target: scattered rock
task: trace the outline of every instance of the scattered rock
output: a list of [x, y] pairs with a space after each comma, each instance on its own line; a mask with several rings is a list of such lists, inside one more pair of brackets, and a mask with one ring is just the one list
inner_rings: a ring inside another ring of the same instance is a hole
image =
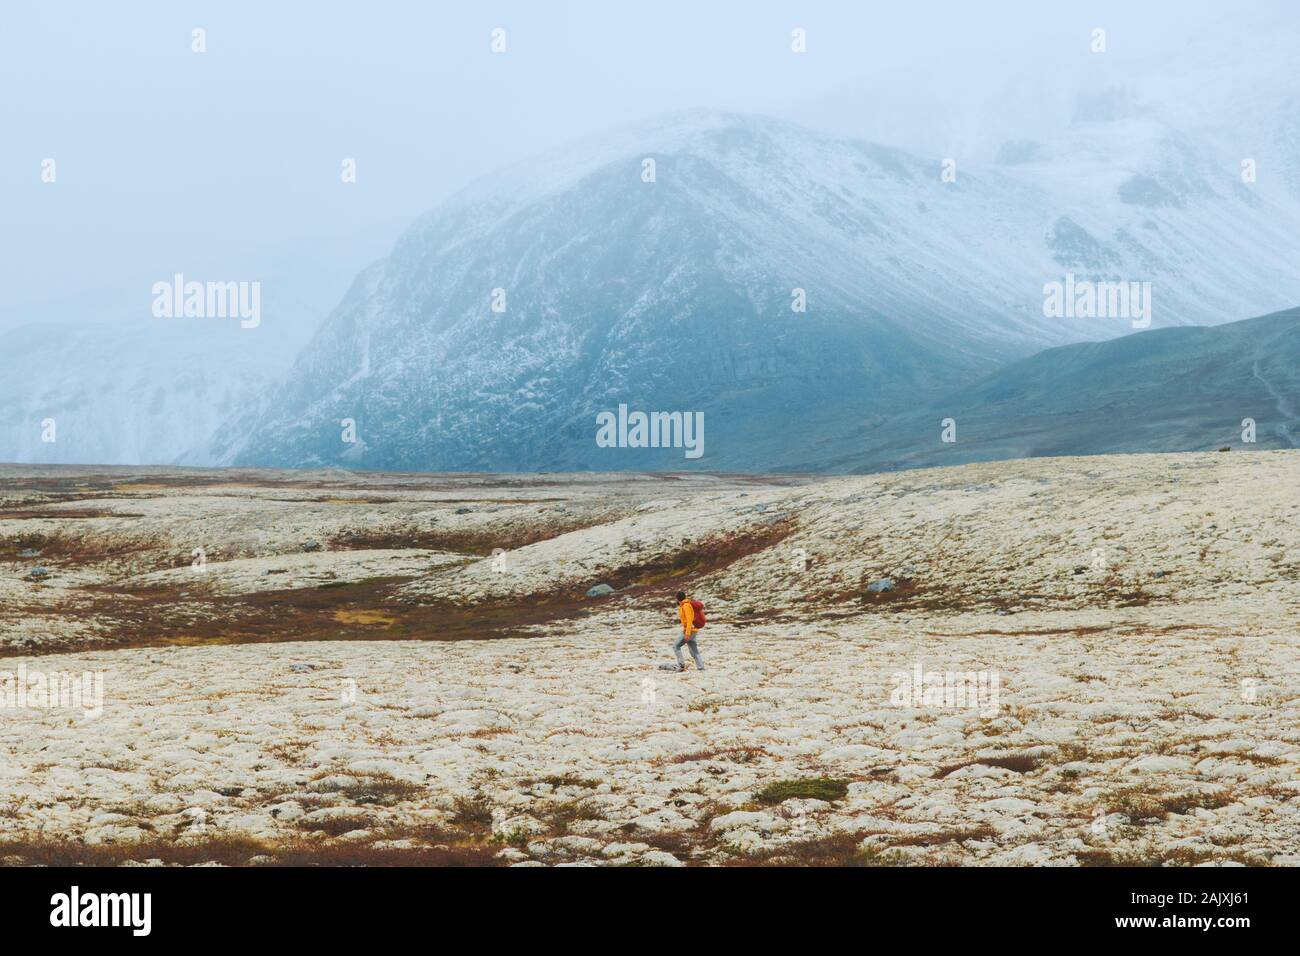
[[867, 591], [871, 593], [882, 593], [894, 590], [894, 583], [892, 579], [888, 578], [882, 578], [868, 584]]
[[[520, 834], [532, 836], [546, 833], [546, 826], [531, 815], [523, 814], [509, 818], [494, 825], [494, 832], [507, 837]], [[533, 847], [539, 844], [530, 844], [530, 852]]]
[[1010, 797], [1002, 797], [985, 802], [981, 805], [985, 808], [1002, 814], [1017, 815], [1031, 814], [1039, 809], [1039, 805], [1032, 801]]
[[1186, 759], [1168, 755], [1153, 754], [1139, 759], [1128, 765], [1127, 771], [1131, 773], [1156, 773], [1163, 774], [1171, 772], [1191, 770], [1191, 762]]
[[843, 763], [850, 764], [876, 762], [894, 756], [891, 752], [863, 744], [851, 744], [830, 748], [822, 753], [822, 759], [829, 762], [838, 764]]
[[601, 851], [602, 855], [608, 857], [629, 857], [638, 856], [651, 850], [650, 845], [643, 843], [628, 843], [616, 842], [605, 845]]
[[605, 597], [616, 593], [614, 588], [607, 584], [601, 583], [589, 588], [586, 593], [587, 598]]
[[1051, 850], [1037, 843], [1027, 843], [993, 856], [990, 862], [1000, 866], [1035, 866], [1045, 864], [1051, 857]]
[[710, 822], [709, 826], [711, 830], [722, 832], [743, 828], [768, 833], [778, 828], [782, 822], [769, 813], [737, 810], [714, 818]]
[[641, 855], [639, 862], [643, 865], [648, 866], [679, 867], [686, 865], [671, 854], [664, 851], [656, 850], [652, 850]]
[[270, 808], [269, 812], [272, 817], [280, 821], [291, 822], [304, 816], [305, 812], [301, 805], [294, 801], [289, 801], [275, 805]]
[[739, 828], [727, 832], [726, 847], [733, 853], [751, 853], [765, 848], [766, 843], [763, 836], [751, 829], [745, 828]]

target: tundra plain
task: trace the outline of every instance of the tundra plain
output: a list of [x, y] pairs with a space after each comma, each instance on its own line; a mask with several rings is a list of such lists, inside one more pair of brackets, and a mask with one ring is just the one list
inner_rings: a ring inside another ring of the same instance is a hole
[[[1284, 865], [1300, 863], [1300, 450], [1020, 460], [854, 477], [658, 475], [433, 475], [298, 471], [0, 466], [0, 859], [7, 863], [177, 864], [766, 865]], [[707, 670], [668, 671], [679, 586], [705, 602], [710, 620], [699, 639]], [[36, 693], [62, 675], [102, 674], [102, 710]], [[976, 701], [933, 689], [975, 673], [986, 688]]]

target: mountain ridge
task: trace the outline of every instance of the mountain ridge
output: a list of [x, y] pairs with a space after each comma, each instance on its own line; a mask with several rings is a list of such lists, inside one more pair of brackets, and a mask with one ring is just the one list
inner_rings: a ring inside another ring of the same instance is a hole
[[[1147, 236], [1122, 226], [1103, 234], [1103, 214], [1058, 207], [1033, 178], [995, 170], [960, 170], [956, 182], [942, 182], [939, 162], [900, 150], [808, 131], [788, 121], [707, 110], [673, 115], [620, 131], [597, 147], [568, 149], [553, 169], [544, 157], [488, 175], [416, 220], [387, 257], [362, 272], [286, 377], [256, 406], [217, 431], [210, 454], [218, 463], [449, 470], [670, 468], [672, 452], [606, 454], [594, 444], [594, 416], [623, 404], [648, 410], [704, 411], [715, 426], [700, 467], [761, 471], [791, 466], [850, 421], [869, 422], [924, 402], [1047, 346], [1128, 332], [1125, 317], [1089, 316], [1070, 322], [1043, 316], [1042, 286], [1073, 271], [1102, 280], [1153, 277], [1156, 326], [1214, 320], [1285, 294], [1300, 302], [1300, 277], [1278, 290], [1261, 277], [1289, 252], [1270, 231], [1264, 251], [1239, 238], [1230, 256], [1210, 225], [1225, 209], [1267, 219], [1273, 207], [1237, 205], [1232, 187], [1186, 188], [1167, 204], [1158, 177], [1113, 200], [1115, 215], [1148, 222]], [[345, 420], [356, 423], [359, 441], [341, 442]], [[792, 297], [802, 288], [808, 311], [791, 312]], [[642, 181], [643, 159], [655, 160], [654, 182]], [[1186, 160], [1189, 147], [1175, 147], [1167, 162]]]

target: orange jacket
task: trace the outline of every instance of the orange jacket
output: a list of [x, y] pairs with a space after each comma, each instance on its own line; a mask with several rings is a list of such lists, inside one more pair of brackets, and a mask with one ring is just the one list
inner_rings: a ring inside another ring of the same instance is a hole
[[694, 625], [694, 612], [693, 607], [689, 599], [681, 602], [679, 606], [679, 616], [683, 629], [684, 636], [689, 639], [699, 630]]

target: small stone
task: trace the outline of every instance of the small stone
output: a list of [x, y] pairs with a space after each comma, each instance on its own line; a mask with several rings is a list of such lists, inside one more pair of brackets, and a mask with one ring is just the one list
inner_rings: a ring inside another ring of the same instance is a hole
[[725, 831], [744, 828], [767, 832], [777, 829], [781, 822], [769, 813], [737, 810], [714, 818], [710, 821], [709, 828], [714, 831]]
[[681, 867], [686, 865], [671, 854], [664, 851], [656, 850], [652, 850], [640, 856], [640, 863], [645, 866]]
[[607, 584], [601, 583], [589, 588], [586, 593], [587, 597], [591, 598], [608, 596], [615, 593], [615, 589]]
[[894, 590], [894, 583], [892, 579], [888, 578], [882, 578], [870, 583], [867, 587], [867, 591], [871, 593], [882, 593]]

